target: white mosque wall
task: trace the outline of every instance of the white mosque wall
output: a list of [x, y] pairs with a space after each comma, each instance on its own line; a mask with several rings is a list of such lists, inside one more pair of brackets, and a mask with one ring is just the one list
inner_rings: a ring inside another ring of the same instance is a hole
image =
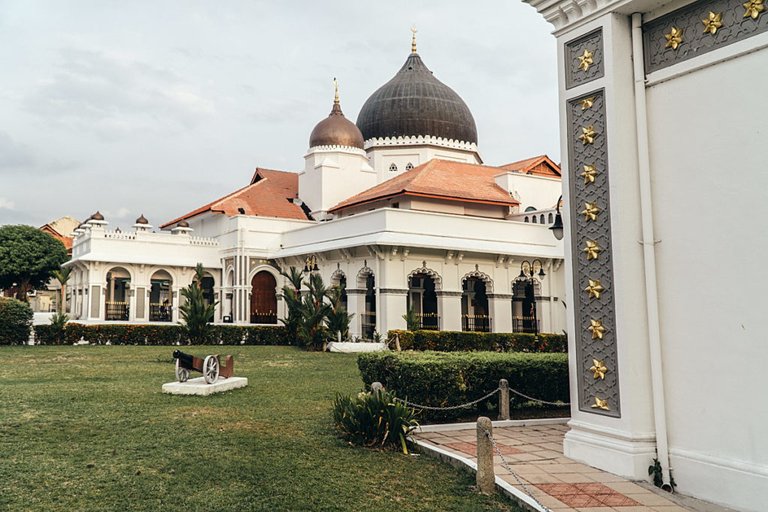
[[476, 145], [459, 144], [454, 148], [431, 145], [426, 142], [432, 138], [423, 139], [421, 144], [410, 144], [411, 139], [415, 138], [407, 137], [408, 141], [402, 138], [393, 140], [389, 139], [374, 139], [366, 142], [366, 149], [370, 163], [377, 174], [378, 183], [386, 181], [410, 169], [425, 163], [432, 159], [438, 159], [475, 164], [483, 163], [477, 152]]
[[530, 207], [536, 210], [547, 210], [555, 207], [558, 199], [561, 195], [563, 190], [561, 179], [557, 178], [550, 178], [541, 176], [524, 174], [516, 172], [505, 172], [496, 176], [496, 183], [505, 190], [509, 191], [511, 196], [520, 202], [519, 212], [523, 212]]
[[[577, 177], [580, 169], [569, 169], [568, 155], [579, 140], [569, 140], [569, 119], [566, 114], [568, 102], [604, 91], [610, 176], [611, 225], [621, 418], [608, 417], [574, 405], [565, 444], [565, 455], [631, 478], [647, 479], [647, 468], [657, 454], [663, 458], [663, 431], [667, 433], [669, 460], [677, 491], [745, 511], [764, 511], [768, 479], [768, 442], [763, 434], [768, 420], [768, 407], [763, 396], [768, 349], [762, 341], [768, 325], [762, 306], [768, 282], [761, 271], [768, 243], [758, 225], [768, 214], [764, 191], [768, 187], [762, 150], [768, 106], [755, 95], [754, 85], [768, 79], [768, 34], [763, 32], [645, 75], [645, 109], [635, 89], [630, 12], [645, 12], [644, 22], [686, 5], [676, 1], [653, 13], [658, 4], [646, 1], [581, 4], [529, 0], [555, 27], [558, 44], [564, 189]], [[605, 73], [584, 83], [567, 86], [565, 76], [579, 64], [565, 58], [567, 44], [599, 28], [603, 34], [601, 62]], [[583, 376], [577, 373], [573, 308], [568, 308], [572, 403], [579, 404], [578, 385]], [[648, 136], [651, 209], [644, 210], [641, 201], [643, 134]], [[584, 291], [573, 282], [574, 263], [567, 257], [566, 276], [569, 297]], [[724, 23], [754, 23], [740, 5]], [[692, 18], [691, 25], [701, 35], [709, 4], [703, 3], [701, 16]], [[653, 311], [658, 313], [659, 358], [655, 359]], [[653, 220], [654, 237], [643, 240], [642, 221]], [[738, 216], [723, 214], [724, 208], [738, 204]], [[565, 223], [571, 225], [569, 200], [566, 196]], [[684, 30], [684, 40], [695, 35], [692, 28]], [[565, 247], [572, 245], [566, 228]], [[675, 55], [674, 50], [661, 48], [668, 55]], [[730, 27], [724, 34], [738, 34]]]

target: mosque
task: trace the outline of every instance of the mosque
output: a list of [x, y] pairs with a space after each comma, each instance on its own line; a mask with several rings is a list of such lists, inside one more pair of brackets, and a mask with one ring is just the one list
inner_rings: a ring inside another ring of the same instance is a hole
[[506, 332], [562, 332], [565, 326], [563, 245], [549, 228], [556, 216], [562, 191], [559, 165], [545, 155], [499, 166], [484, 165], [478, 147], [477, 129], [471, 111], [459, 95], [432, 74], [417, 51], [414, 34], [411, 51], [400, 70], [366, 100], [354, 124], [343, 115], [337, 87], [329, 115], [312, 129], [301, 173], [256, 168], [246, 186], [159, 226], [158, 232], [142, 214], [129, 233], [108, 229], [108, 222], [98, 211], [74, 231], [68, 311], [72, 318], [85, 322], [177, 322], [180, 290], [191, 282], [195, 266], [201, 262], [206, 272], [203, 285], [207, 299], [217, 303], [215, 321], [239, 324], [276, 324], [286, 313], [279, 291], [285, 283], [280, 271], [293, 267], [321, 274], [326, 283], [343, 286], [347, 310], [353, 314], [350, 336], [368, 339], [406, 325], [403, 315], [412, 309], [424, 329]]

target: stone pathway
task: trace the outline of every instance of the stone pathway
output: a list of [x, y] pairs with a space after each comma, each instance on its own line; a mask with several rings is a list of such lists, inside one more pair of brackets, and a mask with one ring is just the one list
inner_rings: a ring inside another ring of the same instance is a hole
[[[645, 483], [634, 483], [623, 478], [568, 459], [563, 454], [563, 437], [568, 428], [565, 424], [548, 424], [550, 425], [502, 427], [494, 426], [493, 435], [500, 451], [510, 467], [526, 485], [540, 503], [555, 512], [670, 512], [703, 511], [710, 512], [727, 510], [710, 504], [678, 495], [672, 496]], [[445, 430], [454, 426], [426, 426], [414, 437], [428, 447], [433, 446], [471, 461], [476, 462], [476, 430], [474, 426], [460, 430]], [[519, 482], [502, 466], [500, 457], [495, 456], [495, 474], [517, 489], [523, 490]]]

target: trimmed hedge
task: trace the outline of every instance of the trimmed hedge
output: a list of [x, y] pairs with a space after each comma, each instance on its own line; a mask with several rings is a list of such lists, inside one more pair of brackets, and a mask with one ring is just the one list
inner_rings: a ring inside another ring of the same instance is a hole
[[[93, 344], [106, 345], [186, 345], [188, 342], [180, 325], [124, 324], [103, 324], [87, 325], [71, 322], [66, 325], [64, 340], [68, 345], [83, 339]], [[245, 326], [213, 325], [207, 338], [203, 344], [222, 345], [294, 345], [294, 340], [288, 338], [287, 332], [283, 326]], [[43, 345], [56, 344], [54, 329], [49, 325], [35, 326], [36, 342]]]
[[388, 335], [391, 340], [394, 335], [399, 335], [401, 350], [434, 351], [441, 351], [445, 352], [464, 351], [517, 352], [542, 352], [563, 353], [567, 352], [567, 337], [561, 334], [542, 333], [537, 335], [526, 333], [493, 333], [477, 332], [420, 330], [416, 331], [396, 330], [389, 330]]
[[[507, 379], [511, 388], [532, 397], [552, 402], [569, 400], [568, 362], [567, 354], [551, 354], [476, 352], [455, 353], [435, 352], [402, 352], [398, 353], [379, 352], [359, 354], [358, 367], [367, 389], [373, 382], [380, 381], [387, 390], [395, 392], [400, 397], [417, 404], [440, 407], [452, 406], [470, 402], [479, 398], [498, 388], [500, 379]], [[422, 417], [433, 419], [455, 418], [472, 414], [496, 414], [499, 400], [497, 395], [473, 407], [443, 412], [423, 411]]]
[[24, 344], [28, 342], [30, 334], [30, 329], [33, 317], [33, 313], [29, 305], [16, 299], [0, 297], [0, 345]]

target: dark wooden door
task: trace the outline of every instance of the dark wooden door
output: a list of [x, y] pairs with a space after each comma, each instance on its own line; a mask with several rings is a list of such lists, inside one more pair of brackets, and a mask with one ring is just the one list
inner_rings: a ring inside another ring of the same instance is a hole
[[251, 311], [251, 323], [277, 324], [277, 310], [276, 281], [273, 275], [266, 271], [260, 271], [252, 278]]

